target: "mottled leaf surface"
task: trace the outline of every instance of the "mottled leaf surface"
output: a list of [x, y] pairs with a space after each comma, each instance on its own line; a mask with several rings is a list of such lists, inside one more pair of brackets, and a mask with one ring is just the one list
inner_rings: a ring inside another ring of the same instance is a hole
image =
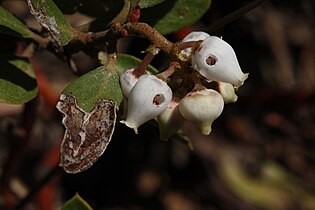
[[62, 13], [52, 0], [27, 0], [30, 10], [30, 11], [36, 18], [39, 23], [50, 32], [53, 38], [62, 46], [66, 45], [71, 39], [72, 37], [75, 33], [75, 31], [70, 25], [67, 21]]

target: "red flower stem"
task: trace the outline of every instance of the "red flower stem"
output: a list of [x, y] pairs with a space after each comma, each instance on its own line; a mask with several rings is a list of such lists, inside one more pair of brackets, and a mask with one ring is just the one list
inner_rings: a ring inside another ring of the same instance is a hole
[[138, 76], [142, 76], [140, 75], [145, 74], [145, 71], [147, 67], [153, 59], [154, 58], [156, 54], [150, 51], [146, 55], [143, 59], [141, 63], [138, 68], [136, 68], [133, 72], [134, 75], [138, 77]]
[[193, 82], [194, 80], [195, 88], [196, 88], [200, 86], [202, 86], [201, 80], [200, 79], [196, 73], [193, 73], [192, 76]]
[[164, 71], [158, 74], [157, 76], [165, 80], [172, 75], [175, 71], [175, 70], [180, 68], [180, 64], [177, 62], [171, 62], [168, 68], [169, 69], [167, 69]]
[[197, 49], [201, 43], [201, 41], [187, 41], [189, 42], [185, 42], [177, 43], [176, 46], [176, 50], [179, 52], [187, 48], [190, 48]]

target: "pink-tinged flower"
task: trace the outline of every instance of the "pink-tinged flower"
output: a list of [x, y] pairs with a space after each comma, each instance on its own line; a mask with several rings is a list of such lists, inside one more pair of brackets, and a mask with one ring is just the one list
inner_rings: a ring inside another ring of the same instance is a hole
[[180, 101], [179, 108], [180, 112], [185, 119], [194, 123], [200, 129], [201, 133], [205, 135], [209, 135], [212, 129], [211, 127], [214, 120], [218, 118], [222, 112], [224, 107], [224, 101], [221, 95], [216, 91], [211, 89], [201, 88], [200, 87], [197, 89], [195, 89], [189, 93]]

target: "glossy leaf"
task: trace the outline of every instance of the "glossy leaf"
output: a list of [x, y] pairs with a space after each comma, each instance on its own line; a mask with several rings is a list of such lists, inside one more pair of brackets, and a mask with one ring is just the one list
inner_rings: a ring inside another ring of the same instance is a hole
[[39, 23], [50, 32], [55, 41], [62, 46], [66, 45], [76, 33], [75, 31], [70, 25], [67, 21], [62, 13], [55, 4], [52, 0], [27, 0], [30, 10], [30, 11], [36, 18]]
[[145, 8], [152, 7], [163, 2], [164, 1], [166, 0], [140, 0], [139, 4], [138, 4], [141, 8]]
[[122, 94], [119, 82], [119, 77], [116, 71], [107, 71], [104, 66], [102, 66], [85, 74], [80, 77], [70, 84], [63, 92], [65, 93], [69, 93], [75, 96], [77, 100], [78, 105], [84, 110], [88, 112], [92, 110], [95, 104], [98, 99], [111, 99], [115, 101], [118, 106], [122, 100]]
[[5, 55], [1, 55], [0, 64], [0, 102], [8, 103], [13, 104], [21, 104], [26, 102], [32, 99], [37, 95], [38, 91], [35, 76], [32, 65], [25, 60], [20, 58]]
[[3, 33], [11, 35], [21, 36], [25, 38], [31, 38], [31, 35], [32, 33], [25, 24], [24, 24], [7, 10], [0, 6], [0, 33]]
[[176, 31], [181, 28], [194, 23], [200, 19], [205, 13], [209, 8], [212, 0], [193, 0], [195, 1], [187, 0], [167, 0], [153, 7], [146, 9], [142, 11], [140, 21], [146, 22], [151, 25], [155, 27], [160, 33], [164, 34], [168, 34]]
[[77, 193], [74, 197], [67, 201], [61, 209], [62, 210], [92, 210], [92, 207], [78, 194]]

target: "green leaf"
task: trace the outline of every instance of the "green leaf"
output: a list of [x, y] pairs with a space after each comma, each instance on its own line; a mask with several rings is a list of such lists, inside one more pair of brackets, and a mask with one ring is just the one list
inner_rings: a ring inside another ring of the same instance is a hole
[[164, 1], [166, 0], [140, 0], [139, 4], [138, 4], [141, 8], [145, 8], [152, 7], [163, 2]]
[[92, 207], [78, 194], [77, 193], [74, 197], [67, 201], [61, 209], [62, 210], [92, 210]]
[[5, 55], [1, 55], [0, 64], [0, 102], [8, 103], [13, 104], [21, 104], [26, 102], [32, 99], [37, 95], [38, 91], [35, 76], [32, 65], [26, 60], [16, 57]]
[[50, 32], [52, 36], [57, 42], [59, 44], [62, 46], [66, 45], [72, 38], [74, 35], [75, 37], [76, 32], [70, 25], [67, 21], [62, 13], [55, 4], [52, 0], [27, 0], [29, 5], [30, 11], [36, 18], [39, 23]]
[[192, 24], [199, 20], [205, 13], [209, 8], [212, 0], [167, 0], [153, 7], [143, 10], [141, 16], [140, 20], [147, 23], [151, 25], [162, 34], [168, 34], [176, 31], [181, 28]]
[[[116, 21], [119, 22], [124, 22], [127, 17], [128, 14], [130, 9], [130, 4], [137, 0], [127, 0], [123, 1], [119, 1], [109, 10], [101, 15], [98, 14], [101, 12], [97, 12], [97, 18], [94, 20], [90, 22], [79, 27], [79, 30], [85, 32], [89, 31], [96, 32], [104, 30], [109, 28], [110, 24]], [[166, 0], [143, 0], [139, 2], [139, 6], [142, 8], [146, 8], [155, 6], [156, 5]], [[60, 1], [64, 2], [66, 1], [58, 0], [54, 0], [56, 1]], [[94, 15], [95, 17], [95, 12], [96, 10], [94, 9]], [[88, 2], [90, 6], [90, 4], [92, 3]], [[80, 12], [82, 12], [81, 9]], [[89, 0], [84, 0], [87, 1]], [[62, 3], [65, 4], [67, 3]]]
[[118, 106], [121, 102], [123, 98], [119, 82], [119, 77], [116, 71], [107, 71], [104, 66], [101, 66], [96, 69], [89, 72], [83, 75], [70, 84], [63, 92], [65, 93], [69, 93], [75, 96], [77, 100], [78, 105], [85, 111], [90, 112], [93, 108], [95, 104], [98, 99], [111, 99], [115, 101]]
[[[69, 93], [75, 96], [77, 100], [78, 105], [84, 110], [88, 112], [92, 110], [97, 100], [102, 98], [105, 99], [111, 99], [115, 101], [118, 106], [119, 106], [123, 98], [119, 81], [119, 74], [128, 69], [138, 67], [141, 62], [141, 60], [133, 56], [124, 54], [118, 54], [115, 67], [115, 71], [106, 70], [104, 66], [102, 66], [83, 75], [74, 81], [67, 87], [65, 89], [62, 93]], [[153, 73], [157, 73], [159, 71], [152, 66], [148, 66], [147, 70]], [[106, 55], [102, 61], [103, 64], [106, 63]]]
[[32, 33], [25, 24], [24, 24], [7, 10], [0, 6], [0, 32], [5, 34], [21, 36], [25, 38], [31, 38], [31, 35]]
[[[142, 60], [136, 57], [126, 54], [118, 54], [116, 64], [116, 73], [117, 71], [119, 75], [123, 72], [128, 69], [135, 68], [139, 66]], [[158, 73], [158, 70], [152, 66], [150, 64], [146, 69], [152, 73]]]

